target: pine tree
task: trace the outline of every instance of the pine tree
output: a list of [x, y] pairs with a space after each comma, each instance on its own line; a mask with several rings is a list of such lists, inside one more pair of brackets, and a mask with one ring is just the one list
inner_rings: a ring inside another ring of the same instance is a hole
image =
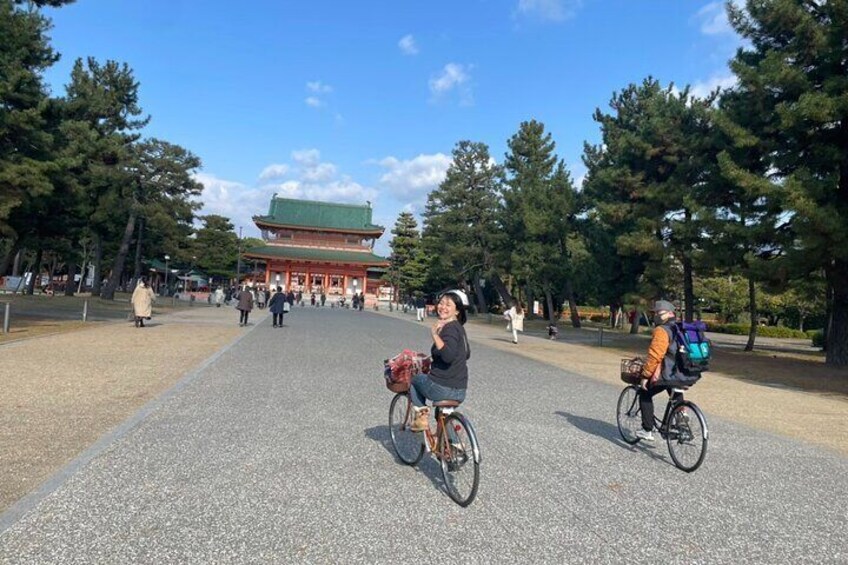
[[234, 231], [234, 227], [228, 218], [217, 215], [208, 215], [201, 218], [204, 226], [197, 230], [195, 239], [192, 244], [192, 254], [197, 257], [197, 266], [210, 276], [228, 279], [235, 274], [237, 260], [238, 238]]
[[193, 216], [192, 212], [200, 206], [190, 199], [200, 195], [203, 187], [192, 176], [193, 172], [201, 166], [200, 159], [180, 146], [156, 139], [150, 139], [134, 146], [134, 156], [130, 166], [132, 174], [132, 180], [128, 188], [129, 209], [123, 235], [109, 280], [101, 295], [105, 299], [112, 300], [124, 271], [124, 264], [136, 226], [137, 219], [154, 210], [167, 210], [176, 218], [188, 216], [189, 221]]
[[452, 152], [453, 160], [441, 185], [429, 194], [424, 216], [423, 244], [426, 255], [430, 258], [428, 264], [428, 285], [451, 284], [473, 289], [479, 311], [487, 311], [487, 306], [480, 280], [493, 273], [496, 265], [496, 250], [502, 237], [497, 221], [502, 170], [491, 159], [487, 145], [477, 142], [459, 141]]
[[633, 293], [646, 297], [657, 296], [674, 297], [676, 284], [669, 286], [668, 277], [679, 269], [682, 284], [686, 318], [691, 319], [694, 307], [694, 267], [702, 234], [704, 217], [709, 213], [703, 209], [703, 196], [711, 190], [712, 182], [708, 163], [715, 160], [710, 143], [712, 96], [702, 100], [691, 97], [687, 88], [677, 93], [672, 86], [664, 87], [649, 77], [640, 85], [631, 85], [614, 96], [610, 103], [613, 115], [596, 110], [594, 118], [601, 126], [603, 141], [599, 146], [585, 146], [584, 161], [588, 169], [585, 192], [590, 205], [589, 215], [608, 236], [602, 239], [603, 249], [597, 249], [608, 266], [608, 285], [619, 292], [612, 304], [621, 304]]
[[150, 118], [139, 118], [143, 113], [138, 102], [138, 83], [127, 65], [109, 61], [102, 65], [91, 57], [85, 62], [77, 60], [72, 71], [64, 102], [69, 142], [79, 158], [79, 166], [74, 173], [82, 194], [82, 207], [86, 222], [86, 229], [93, 242], [94, 285], [91, 293], [101, 294], [101, 270], [104, 251], [110, 251], [116, 242], [121, 242], [127, 231], [125, 226], [133, 206], [132, 192], [137, 184], [132, 172], [133, 145], [139, 138], [137, 131], [146, 125]]
[[391, 249], [389, 275], [390, 281], [397, 291], [395, 298], [396, 302], [409, 297], [415, 292], [421, 291], [426, 274], [426, 266], [422, 262], [421, 238], [416, 220], [412, 213], [404, 211], [400, 213], [392, 230], [393, 238], [389, 244]]
[[17, 241], [22, 224], [10, 225], [9, 218], [14, 209], [51, 193], [53, 188], [49, 176], [53, 140], [48, 131], [45, 113], [49, 101], [41, 74], [59, 58], [51, 48], [46, 34], [50, 26], [49, 21], [36, 11], [17, 9], [10, 0], [0, 0], [0, 102], [0, 236]]
[[781, 197], [789, 214], [793, 243], [786, 250], [786, 272], [800, 275], [824, 270], [828, 287], [830, 318], [826, 334], [827, 364], [841, 366], [848, 365], [848, 257], [848, 105], [844, 102], [848, 88], [848, 63], [845, 56], [845, 46], [848, 41], [848, 0], [831, 0], [827, 2], [799, 2], [795, 0], [747, 1], [744, 10], [728, 3], [729, 18], [735, 30], [750, 43], [739, 50], [730, 65], [738, 78], [737, 94], [759, 104], [760, 123], [750, 125], [750, 133], [771, 149], [770, 165], [781, 186]]
[[511, 152], [506, 154], [504, 163], [507, 174], [504, 193], [503, 225], [508, 236], [509, 254], [509, 271], [525, 282], [538, 289], [545, 295], [549, 320], [558, 318], [559, 308], [565, 298], [570, 302], [573, 327], [581, 327], [571, 280], [572, 274], [568, 244], [568, 235], [574, 231], [573, 224], [576, 194], [568, 171], [555, 154], [555, 144], [540, 122], [532, 120], [520, 124], [519, 131], [507, 142]]

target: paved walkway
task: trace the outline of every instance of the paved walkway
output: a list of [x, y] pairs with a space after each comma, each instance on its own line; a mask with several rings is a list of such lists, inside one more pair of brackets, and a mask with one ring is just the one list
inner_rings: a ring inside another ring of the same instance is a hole
[[671, 464], [665, 446], [630, 448], [618, 439], [613, 410], [620, 388], [474, 342], [470, 396], [463, 409], [475, 423], [483, 452], [480, 497], [467, 509], [458, 508], [442, 491], [439, 467], [428, 458], [416, 470], [397, 463], [392, 454], [386, 422], [390, 397], [381, 384], [381, 360], [407, 346], [426, 348], [430, 339], [424, 326], [371, 313], [307, 308], [288, 314], [285, 329], [272, 329], [267, 318], [143, 418], [108, 445], [0, 535], [0, 563], [262, 563], [275, 562], [348, 563], [451, 562], [474, 563], [562, 562], [571, 563], [843, 563], [848, 560], [846, 475], [848, 459], [838, 454], [733, 423], [708, 413], [711, 443], [705, 465], [693, 474], [682, 473]]

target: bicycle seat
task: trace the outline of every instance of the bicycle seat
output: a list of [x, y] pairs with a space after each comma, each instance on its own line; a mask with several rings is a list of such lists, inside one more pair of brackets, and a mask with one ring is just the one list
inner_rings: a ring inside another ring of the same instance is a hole
[[458, 407], [461, 403], [461, 401], [449, 400], [444, 400], [442, 401], [438, 401], [433, 403], [433, 407], [449, 408]]

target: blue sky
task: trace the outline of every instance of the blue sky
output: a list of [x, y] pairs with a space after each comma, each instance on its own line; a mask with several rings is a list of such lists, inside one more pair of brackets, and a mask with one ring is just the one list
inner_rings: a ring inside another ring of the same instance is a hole
[[726, 64], [740, 42], [726, 22], [722, 3], [690, 0], [326, 0], [237, 2], [218, 0], [79, 0], [74, 4], [44, 11], [53, 19], [52, 42], [63, 58], [46, 75], [55, 95], [62, 94], [75, 58], [91, 56], [128, 63], [140, 84], [141, 105], [153, 119], [143, 133], [183, 145], [202, 158], [203, 212], [226, 215], [248, 235], [259, 235], [250, 216], [266, 213], [271, 195], [356, 203], [373, 202], [375, 221], [388, 229], [376, 250], [386, 253], [390, 229], [401, 209], [421, 211], [428, 192], [442, 181], [454, 144], [461, 139], [486, 142], [498, 163], [522, 120], [541, 120], [557, 142], [557, 151], [579, 181], [584, 171], [580, 159], [584, 141], [597, 142], [600, 133], [591, 116], [596, 107], [606, 108], [612, 93], [649, 75], [680, 86], [690, 83], [698, 94], [734, 82]]

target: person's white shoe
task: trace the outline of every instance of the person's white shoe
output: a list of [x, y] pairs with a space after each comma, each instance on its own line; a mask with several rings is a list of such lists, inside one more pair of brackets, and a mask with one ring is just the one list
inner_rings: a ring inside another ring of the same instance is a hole
[[640, 429], [635, 432], [635, 436], [640, 439], [645, 441], [652, 442], [655, 440], [652, 431], [647, 431]]

